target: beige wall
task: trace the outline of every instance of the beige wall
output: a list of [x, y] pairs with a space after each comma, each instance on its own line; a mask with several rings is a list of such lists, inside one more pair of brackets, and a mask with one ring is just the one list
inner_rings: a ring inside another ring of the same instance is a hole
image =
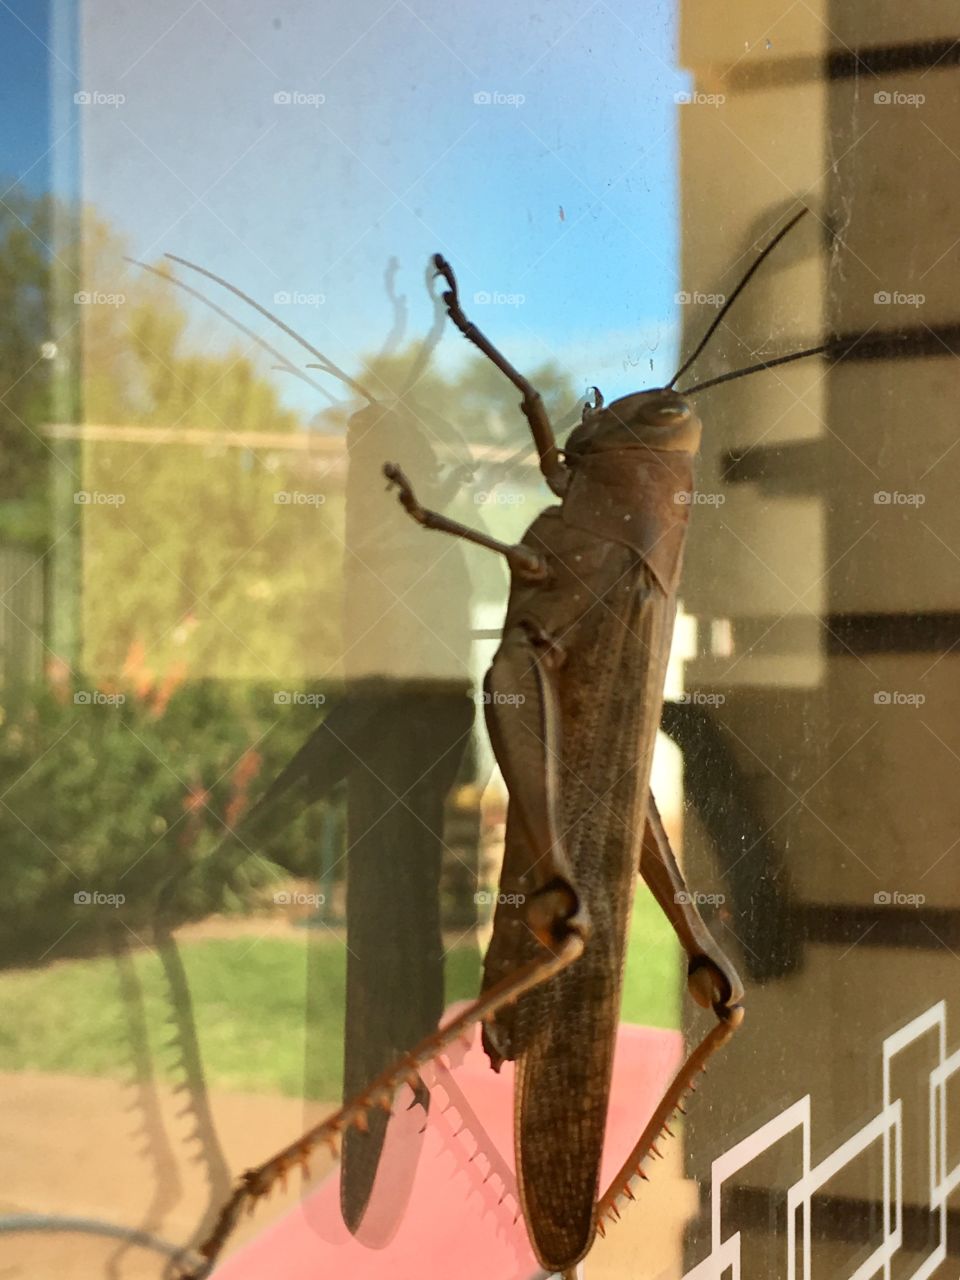
[[[796, 899], [851, 908], [882, 936], [891, 918], [876, 892], [924, 893], [921, 919], [943, 927], [932, 911], [960, 911], [960, 727], [960, 659], [940, 641], [917, 653], [846, 652], [824, 624], [841, 614], [960, 612], [960, 533], [957, 359], [941, 356], [853, 361], [833, 368], [818, 358], [704, 393], [697, 401], [705, 426], [699, 489], [724, 495], [722, 504], [697, 510], [684, 586], [685, 608], [706, 618], [752, 619], [756, 648], [726, 656], [702, 654], [687, 667], [687, 687], [725, 694], [717, 718], [747, 780], [763, 826], [786, 863]], [[957, 236], [960, 228], [960, 72], [949, 55], [933, 70], [871, 71], [868, 58], [855, 76], [827, 77], [828, 56], [960, 35], [960, 14], [950, 2], [778, 5], [684, 0], [680, 57], [704, 97], [680, 108], [683, 289], [728, 293], [748, 262], [752, 244], [765, 242], [799, 198], [813, 211], [757, 278], [694, 373], [700, 378], [822, 340], [823, 333], [906, 332], [937, 347], [936, 333], [960, 322]], [[960, 1037], [957, 946], [930, 934], [924, 947], [876, 946], [840, 938], [853, 917], [834, 911], [835, 941], [807, 942], [799, 969], [786, 979], [748, 985], [745, 1030], [711, 1073], [688, 1127], [688, 1170], [708, 1180], [710, 1160], [808, 1092], [812, 1095], [814, 1161], [821, 1159], [879, 1112], [882, 1040], [940, 999], [947, 998], [948, 1053]], [[927, 1077], [937, 1060], [935, 1036], [925, 1036], [904, 1059], [893, 1090], [904, 1095], [904, 1203], [928, 1206]], [[723, 458], [732, 447], [762, 449], [808, 440], [818, 445], [808, 483], [795, 464], [757, 453], [764, 483], [732, 483], [724, 473]], [[689, 879], [713, 891], [742, 850], [724, 850], [718, 861], [698, 821], [686, 824]], [[874, 1201], [882, 1199], [882, 1152], [879, 1144], [852, 1163], [825, 1192]], [[733, 1180], [751, 1186], [789, 1187], [799, 1175], [799, 1144], [785, 1142]], [[731, 1215], [722, 1235], [745, 1228], [745, 1276], [785, 1274], [785, 1240], [762, 1237]], [[869, 1246], [815, 1243], [813, 1275], [845, 1275]], [[729, 905], [731, 931], [748, 942], [764, 935], [747, 895]], [[688, 1268], [709, 1253], [709, 1220], [690, 1238]], [[956, 1156], [960, 1103], [954, 1078], [947, 1166]], [[878, 705], [878, 691], [923, 695], [923, 704]], [[922, 495], [922, 504], [877, 504], [878, 491]], [[925, 295], [924, 303], [876, 303], [877, 292]], [[707, 311], [687, 317], [688, 350], [710, 317]]]

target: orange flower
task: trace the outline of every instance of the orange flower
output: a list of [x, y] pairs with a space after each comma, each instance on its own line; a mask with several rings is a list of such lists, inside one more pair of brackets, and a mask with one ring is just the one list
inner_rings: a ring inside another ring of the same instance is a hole
[[137, 698], [144, 700], [153, 688], [155, 682], [153, 673], [145, 665], [145, 647], [142, 641], [137, 637], [130, 645], [120, 677], [132, 685]]
[[262, 756], [254, 748], [249, 748], [241, 757], [234, 769], [231, 781], [233, 793], [226, 807], [225, 820], [228, 827], [232, 829], [248, 806], [249, 798], [249, 785], [259, 773], [262, 765]]
[[172, 665], [155, 691], [152, 701], [152, 712], [155, 717], [163, 714], [174, 692], [185, 681], [187, 668], [186, 663], [181, 660]]
[[70, 691], [71, 671], [69, 664], [63, 659], [55, 655], [48, 660], [46, 667], [46, 676], [54, 697], [62, 704], [66, 704], [69, 700], [71, 695]]
[[196, 812], [203, 808], [210, 800], [210, 792], [203, 785], [193, 784], [188, 793], [183, 799], [182, 806], [185, 812], [190, 813]]

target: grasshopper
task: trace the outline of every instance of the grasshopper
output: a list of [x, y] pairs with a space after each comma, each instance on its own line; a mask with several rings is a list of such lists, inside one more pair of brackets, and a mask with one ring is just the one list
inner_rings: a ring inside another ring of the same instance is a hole
[[[571, 1280], [622, 1195], [634, 1198], [630, 1186], [713, 1053], [728, 1041], [743, 1019], [743, 985], [734, 967], [716, 943], [688, 893], [648, 785], [662, 702], [701, 426], [688, 396], [715, 384], [828, 350], [827, 345], [795, 352], [676, 391], [675, 384], [690, 368], [760, 264], [807, 210], [803, 209], [761, 251], [692, 354], [667, 386], [634, 393], [605, 405], [597, 388], [561, 452], [538, 391], [464, 314], [454, 272], [443, 256], [433, 259], [449, 320], [517, 387], [547, 486], [560, 501], [539, 514], [520, 542], [511, 546], [422, 506], [401, 467], [388, 462], [383, 471], [406, 513], [423, 527], [475, 543], [505, 557], [512, 583], [501, 642], [485, 681], [487, 730], [510, 796], [500, 892], [480, 995], [474, 1003], [383, 1071], [364, 1092], [265, 1163], [243, 1176], [203, 1246], [191, 1280], [207, 1275], [245, 1207], [258, 1199], [323, 1142], [333, 1147], [350, 1128], [366, 1131], [374, 1108], [389, 1111], [400, 1083], [419, 1084], [421, 1068], [479, 1022], [492, 1067], [516, 1061], [515, 1143], [519, 1197], [531, 1242], [542, 1267]], [[689, 992], [718, 1021], [680, 1068], [609, 1188], [597, 1195], [630, 914], [638, 872], [651, 890], [687, 954]]]

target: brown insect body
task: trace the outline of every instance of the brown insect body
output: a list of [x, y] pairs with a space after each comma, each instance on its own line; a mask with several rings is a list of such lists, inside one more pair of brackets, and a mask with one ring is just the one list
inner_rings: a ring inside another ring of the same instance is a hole
[[[516, 1147], [520, 1195], [533, 1244], [543, 1266], [557, 1271], [583, 1258], [592, 1243], [628, 926], [636, 881], [656, 729], [670, 647], [699, 424], [687, 405], [672, 391], [633, 395], [586, 414], [564, 453], [571, 475], [561, 504], [540, 514], [522, 539], [546, 564], [549, 576], [541, 583], [514, 574], [501, 647], [488, 674], [486, 708], [490, 734], [510, 791], [505, 856], [493, 936], [485, 961], [485, 990], [537, 954], [540, 944], [527, 925], [526, 905], [556, 868], [542, 853], [546, 830], [538, 825], [537, 777], [555, 781], [560, 840], [569, 861], [570, 887], [589, 930], [587, 947], [578, 962], [501, 1011], [485, 1028], [484, 1041], [494, 1066], [509, 1058], [518, 1062]], [[520, 769], [524, 785], [509, 785]]]

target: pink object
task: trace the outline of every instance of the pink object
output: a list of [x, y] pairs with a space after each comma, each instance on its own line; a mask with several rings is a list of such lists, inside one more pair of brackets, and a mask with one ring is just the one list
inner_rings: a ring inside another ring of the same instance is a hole
[[[477, 1033], [469, 1049], [463, 1046], [449, 1054], [450, 1068], [437, 1064], [423, 1074], [433, 1095], [425, 1128], [422, 1108], [405, 1109], [413, 1095], [404, 1087], [398, 1095], [374, 1193], [358, 1238], [349, 1235], [340, 1215], [338, 1168], [307, 1194], [301, 1204], [228, 1258], [216, 1272], [217, 1280], [262, 1280], [266, 1277], [305, 1280], [331, 1275], [349, 1280], [489, 1280], [525, 1280], [542, 1273], [529, 1244], [516, 1199], [512, 1134], [512, 1064], [505, 1064], [499, 1076], [491, 1070]], [[606, 1183], [623, 1163], [681, 1061], [683, 1048], [680, 1032], [623, 1024], [619, 1030], [602, 1181]]]

